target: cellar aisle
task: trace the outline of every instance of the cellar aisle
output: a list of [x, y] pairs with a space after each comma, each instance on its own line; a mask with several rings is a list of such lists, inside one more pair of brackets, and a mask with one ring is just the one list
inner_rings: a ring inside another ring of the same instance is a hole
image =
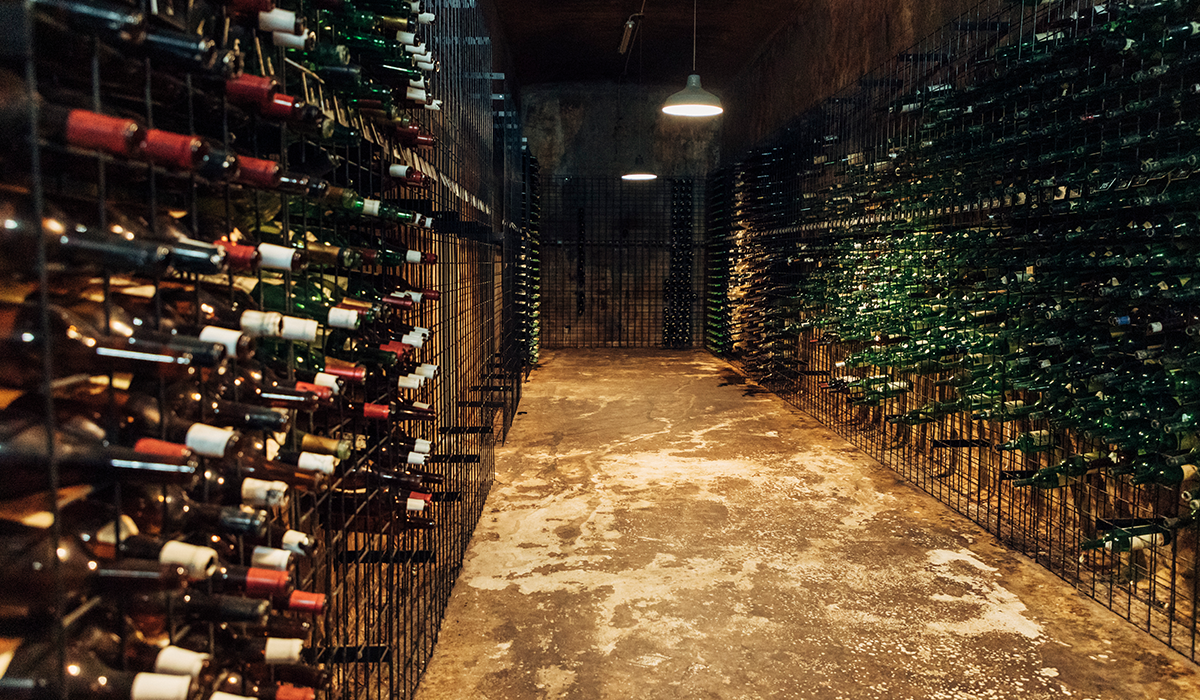
[[742, 378], [707, 352], [580, 350], [548, 352], [532, 377], [506, 446], [497, 452], [498, 475], [469, 551], [417, 700], [523, 700], [536, 698], [581, 700], [778, 698], [924, 700], [1080, 698], [1193, 700], [1200, 697], [1198, 668], [1087, 599], [1035, 564], [997, 544], [993, 537], [911, 486], [804, 414]]

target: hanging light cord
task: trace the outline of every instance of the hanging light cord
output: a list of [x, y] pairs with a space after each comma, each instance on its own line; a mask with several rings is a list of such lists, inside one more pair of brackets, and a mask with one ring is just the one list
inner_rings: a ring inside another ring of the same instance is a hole
[[692, 73], [694, 74], [696, 71], [697, 35], [697, 6], [698, 0], [694, 0], [693, 25], [693, 56]]

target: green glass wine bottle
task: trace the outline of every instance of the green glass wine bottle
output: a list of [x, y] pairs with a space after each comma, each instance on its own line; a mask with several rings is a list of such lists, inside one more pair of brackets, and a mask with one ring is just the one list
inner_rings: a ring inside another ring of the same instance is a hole
[[1080, 548], [1085, 551], [1102, 548], [1111, 552], [1132, 552], [1164, 546], [1172, 543], [1174, 531], [1194, 523], [1194, 516], [1187, 515], [1176, 518], [1166, 518], [1153, 520], [1141, 519], [1131, 519], [1109, 522], [1114, 526], [1104, 532], [1100, 537], [1082, 542]]
[[252, 297], [261, 294], [262, 304], [265, 309], [283, 311], [327, 325], [332, 328], [357, 330], [363, 321], [357, 310], [344, 308], [338, 305], [338, 301], [326, 295], [319, 286], [303, 280], [293, 285], [290, 293], [286, 285], [270, 283], [264, 280], [255, 286], [252, 292]]
[[1012, 485], [1016, 487], [1030, 486], [1040, 489], [1056, 489], [1078, 481], [1084, 476], [1095, 473], [1112, 466], [1114, 462], [1110, 455], [1096, 452], [1079, 455], [1073, 455], [1050, 467], [1043, 468], [1030, 477], [1011, 481]]
[[1047, 452], [1052, 450], [1057, 446], [1050, 430], [1034, 430], [1022, 434], [1011, 440], [994, 446], [997, 451], [1020, 451], [1026, 453], [1034, 453]]

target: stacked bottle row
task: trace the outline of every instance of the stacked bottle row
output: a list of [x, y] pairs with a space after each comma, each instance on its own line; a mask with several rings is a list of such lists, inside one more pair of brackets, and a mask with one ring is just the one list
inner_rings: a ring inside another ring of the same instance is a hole
[[691, 180], [675, 180], [671, 182], [670, 203], [670, 216], [669, 265], [664, 287], [663, 348], [685, 348], [692, 346], [692, 309], [695, 296], [691, 286], [693, 258], [694, 208], [693, 184]]
[[728, 189], [734, 200], [727, 301], [733, 306], [733, 353], [760, 381], [832, 424], [911, 479], [986, 525], [1124, 614], [1149, 619], [1151, 632], [1192, 656], [1195, 648], [1173, 629], [1195, 623], [1200, 439], [1196, 291], [1198, 214], [1189, 182], [1196, 164], [1194, 48], [1200, 44], [1198, 3], [1173, 0], [1102, 4], [1067, 1], [986, 4], [805, 117], [803, 128], [739, 166]]
[[[404, 635], [429, 636], [439, 603], [372, 587], [364, 563], [390, 575], [435, 560], [441, 541], [464, 529], [439, 514], [471, 519], [455, 491], [486, 445], [454, 434], [466, 415], [439, 375], [438, 325], [466, 323], [439, 313], [439, 290], [457, 292], [456, 262], [467, 246], [433, 232], [443, 217], [455, 217], [435, 179], [438, 100], [433, 98], [432, 15], [415, 2], [159, 2], [150, 6], [103, 0], [42, 0], [5, 9], [20, 45], [5, 45], [0, 70], [3, 177], [0, 193], [3, 286], [0, 378], [0, 594], [0, 697], [233, 699], [350, 696], [366, 683], [393, 698], [412, 694], [416, 677], [361, 669], [369, 661], [422, 669]], [[475, 338], [451, 369], [475, 383], [490, 357], [487, 338]]]
[[725, 185], [726, 174], [717, 171], [708, 182], [706, 195], [705, 290], [704, 302], [705, 324], [705, 347], [715, 354], [724, 355], [732, 350], [730, 339], [729, 263], [730, 259], [730, 215], [727, 189]]
[[536, 159], [526, 149], [523, 153], [523, 164], [526, 175], [526, 183], [522, 193], [527, 225], [521, 237], [516, 268], [516, 295], [521, 315], [518, 320], [520, 339], [525, 354], [526, 364], [533, 365], [537, 363], [540, 352], [541, 326], [540, 307], [541, 290], [540, 247], [541, 216], [540, 205], [540, 167]]

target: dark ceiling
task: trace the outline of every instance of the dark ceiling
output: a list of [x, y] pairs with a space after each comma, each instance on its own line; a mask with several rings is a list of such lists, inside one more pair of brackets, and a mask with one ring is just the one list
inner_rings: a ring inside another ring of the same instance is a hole
[[[625, 74], [625, 81], [668, 84], [678, 83], [681, 88], [691, 70], [692, 48], [693, 0], [645, 0], [644, 16], [633, 48], [625, 57], [617, 53], [626, 20], [641, 9], [644, 0], [497, 0], [496, 5], [513, 60], [518, 85], [558, 82], [618, 81]], [[795, 0], [698, 0], [697, 68], [705, 87], [720, 92], [758, 52], [775, 30], [791, 19], [799, 3]]]

